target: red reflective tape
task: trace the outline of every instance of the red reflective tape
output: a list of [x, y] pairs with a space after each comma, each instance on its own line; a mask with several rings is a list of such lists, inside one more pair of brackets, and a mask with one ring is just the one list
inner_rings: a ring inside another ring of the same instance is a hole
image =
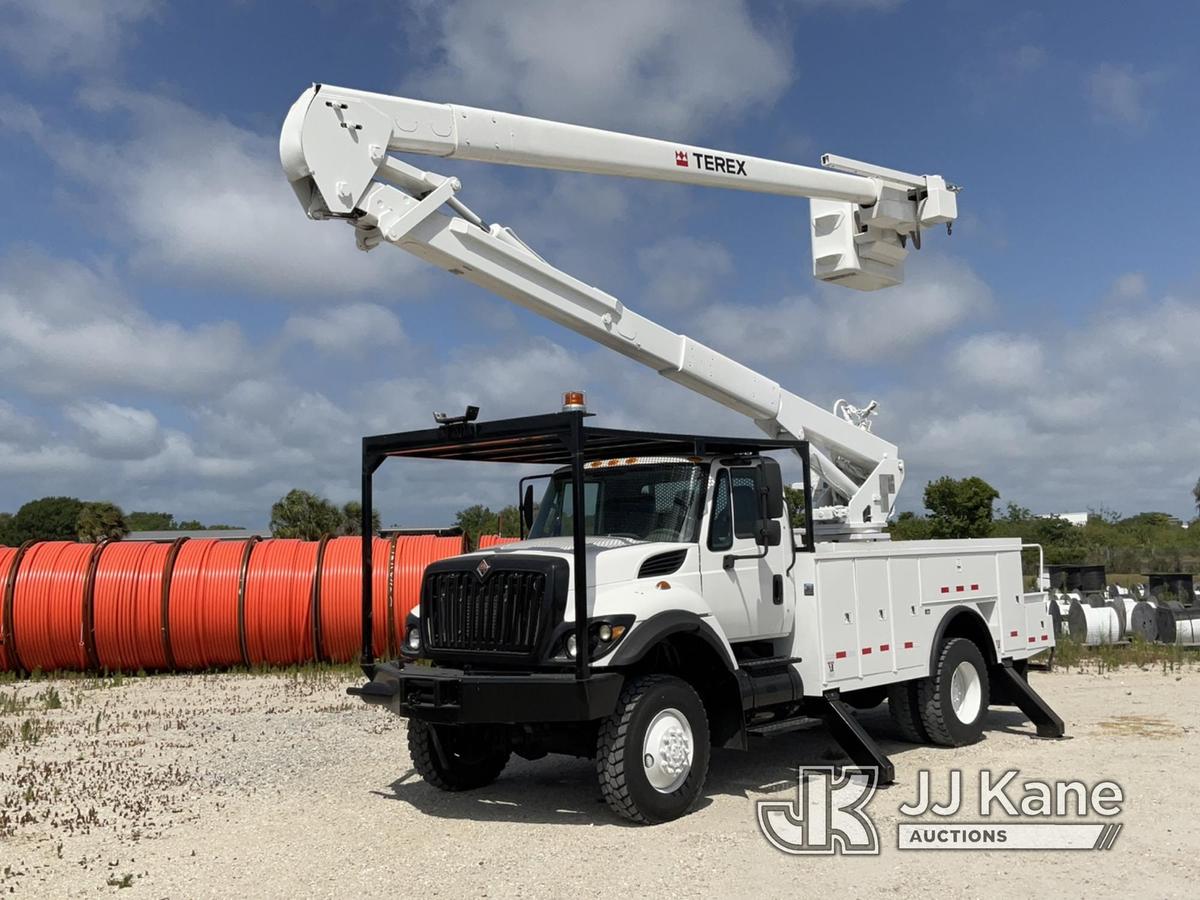
[[1033, 643], [1037, 640], [1035, 636], [1031, 636], [1027, 639], [1029, 643]]
[[959, 585], [957, 586], [956, 587], [956, 592], [964, 592], [965, 590], [965, 586], [963, 585]]
[[970, 587], [971, 591], [977, 591], [980, 589], [979, 584], [971, 584]]
[[903, 647], [904, 645], [904, 649], [911, 649], [914, 647], [914, 643], [911, 641], [905, 641]]
[[1019, 635], [1018, 631], [1015, 630], [1010, 632], [1010, 637], [1018, 637]]
[[948, 586], [945, 586], [941, 587], [941, 593], [943, 594], [947, 594], [950, 592], [950, 588]]
[[869, 655], [873, 652], [871, 647], [864, 647], [861, 651], [862, 655]]
[[835, 654], [835, 659], [844, 659], [847, 655], [845, 651], [837, 651]]
[[880, 652], [888, 652], [890, 649], [890, 644], [883, 644], [879, 646]]
[[1044, 633], [1041, 637], [1042, 642], [1043, 641], [1047, 641], [1048, 639], [1048, 635]]

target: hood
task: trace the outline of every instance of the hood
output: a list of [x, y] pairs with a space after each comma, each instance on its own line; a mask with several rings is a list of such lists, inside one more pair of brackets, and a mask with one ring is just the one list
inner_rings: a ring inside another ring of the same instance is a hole
[[[652, 542], [622, 537], [594, 536], [585, 539], [589, 587], [635, 579], [642, 563], [649, 558], [669, 551], [690, 548], [692, 544], [685, 542]], [[468, 554], [472, 557], [520, 555], [546, 555], [573, 560], [573, 540], [570, 536], [522, 541]]]

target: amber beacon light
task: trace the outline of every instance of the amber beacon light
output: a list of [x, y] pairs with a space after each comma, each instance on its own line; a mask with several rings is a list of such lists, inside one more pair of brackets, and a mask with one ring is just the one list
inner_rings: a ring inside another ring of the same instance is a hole
[[587, 412], [585, 391], [566, 391], [563, 396], [562, 412]]

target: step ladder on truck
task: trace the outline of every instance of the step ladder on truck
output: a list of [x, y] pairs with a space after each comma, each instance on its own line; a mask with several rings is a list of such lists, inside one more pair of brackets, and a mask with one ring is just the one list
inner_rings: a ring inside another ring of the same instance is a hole
[[[760, 439], [608, 429], [591, 424], [582, 393], [569, 392], [559, 413], [481, 422], [474, 406], [461, 415], [436, 414], [436, 428], [363, 438], [362, 520], [369, 529], [374, 472], [390, 457], [544, 465], [544, 491], [534, 504], [534, 479], [521, 479], [522, 541], [434, 563], [424, 575], [419, 605], [405, 623], [399, 659], [373, 659], [371, 544], [363, 542], [363, 669], [369, 680], [350, 692], [406, 717], [413, 764], [427, 781], [448, 791], [480, 787], [497, 778], [513, 753], [531, 759], [556, 751], [595, 759], [602, 792], [614, 812], [635, 822], [662, 822], [684, 814], [702, 792], [712, 746], [749, 747], [752, 740], [822, 719], [850, 757], [883, 784], [894, 780], [894, 766], [851, 711], [887, 701], [898, 729], [911, 741], [957, 746], [979, 740], [989, 705], [1017, 705], [1045, 738], [1063, 735], [1063, 723], [1026, 681], [1027, 660], [1055, 645], [1043, 593], [1024, 593], [1019, 539], [890, 542], [885, 528], [905, 476], [897, 447], [870, 431], [874, 402], [861, 409], [840, 400], [830, 412], [697, 341], [666, 328], [548, 263], [506, 226], [487, 222], [460, 199], [461, 183], [395, 158], [403, 153], [735, 189], [810, 199], [814, 276], [863, 291], [899, 284], [909, 248], [920, 248], [922, 231], [956, 220], [958, 190], [936, 175], [919, 176], [828, 155], [822, 169], [493, 111], [314, 84], [292, 106], [281, 133], [280, 161], [308, 217], [349, 222], [362, 250], [389, 243], [652, 368], [667, 378], [750, 417], [765, 435]], [[799, 455], [803, 510], [788, 509], [777, 454]]]

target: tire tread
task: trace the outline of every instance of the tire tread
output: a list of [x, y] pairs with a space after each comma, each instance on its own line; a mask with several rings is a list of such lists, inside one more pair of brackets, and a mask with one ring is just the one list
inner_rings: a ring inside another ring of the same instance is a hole
[[[639, 824], [651, 824], [653, 820], [647, 817], [638, 806], [631, 793], [625, 763], [625, 748], [633, 716], [644, 695], [656, 685], [667, 683], [680, 683], [691, 689], [690, 685], [671, 675], [653, 674], [629, 679], [623, 687], [614, 713], [602, 722], [597, 739], [596, 768], [602, 795], [609, 806], [618, 816]], [[705, 714], [700, 703], [701, 715]]]
[[[922, 724], [931, 742], [944, 746], [960, 746], [965, 743], [951, 733], [946, 717], [952, 714], [949, 698], [942, 690], [943, 675], [947, 658], [954, 647], [959, 644], [968, 644], [982, 657], [982, 653], [972, 641], [966, 638], [951, 638], [944, 643], [939, 653], [937, 665], [931, 675], [917, 683], [917, 709]], [[985, 665], [981, 673], [984, 680], [985, 693], [987, 688], [985, 659]], [[986, 712], [987, 702], [985, 697], [983, 708]]]

